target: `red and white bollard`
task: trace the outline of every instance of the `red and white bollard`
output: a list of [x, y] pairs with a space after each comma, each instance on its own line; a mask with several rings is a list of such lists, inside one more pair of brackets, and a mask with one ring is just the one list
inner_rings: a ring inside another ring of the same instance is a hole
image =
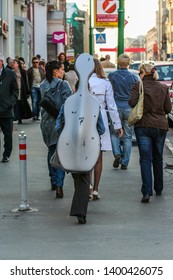
[[24, 131], [21, 131], [19, 135], [19, 153], [20, 171], [20, 203], [19, 210], [21, 211], [30, 210], [29, 203], [28, 205], [27, 198], [27, 173], [26, 162], [27, 164], [26, 158], [27, 160], [26, 151], [26, 136]]

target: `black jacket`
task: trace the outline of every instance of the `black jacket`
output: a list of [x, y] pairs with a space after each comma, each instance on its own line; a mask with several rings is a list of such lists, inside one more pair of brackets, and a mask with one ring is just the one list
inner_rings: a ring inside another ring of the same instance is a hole
[[5, 68], [4, 67], [0, 76], [0, 118], [4, 118], [13, 117], [13, 108], [17, 101], [18, 95], [18, 87], [16, 78], [15, 74], [12, 70]]

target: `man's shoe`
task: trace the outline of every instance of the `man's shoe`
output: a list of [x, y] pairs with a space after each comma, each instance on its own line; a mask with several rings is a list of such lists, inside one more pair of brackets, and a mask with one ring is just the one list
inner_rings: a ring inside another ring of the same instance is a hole
[[148, 195], [144, 195], [141, 200], [142, 203], [148, 203], [150, 199], [150, 196]]
[[121, 155], [117, 155], [116, 154], [115, 159], [113, 163], [113, 167], [115, 168], [118, 168], [119, 166], [120, 161], [121, 157]]
[[77, 215], [78, 223], [81, 224], [86, 224], [86, 216], [82, 215]]
[[121, 169], [123, 170], [127, 170], [127, 165], [125, 165], [121, 164]]
[[56, 192], [56, 198], [63, 198], [63, 192], [62, 187], [57, 187]]
[[9, 162], [9, 158], [7, 157], [3, 157], [2, 161], [3, 163], [8, 162]]
[[36, 121], [37, 119], [38, 118], [34, 117], [33, 116], [32, 121]]

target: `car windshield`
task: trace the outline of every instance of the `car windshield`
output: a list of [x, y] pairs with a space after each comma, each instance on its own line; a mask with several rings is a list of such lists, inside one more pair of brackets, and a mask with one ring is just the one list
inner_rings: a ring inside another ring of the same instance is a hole
[[159, 77], [158, 81], [168, 81], [173, 80], [173, 65], [155, 65], [156, 68], [158, 73]]
[[131, 69], [138, 70], [141, 63], [140, 62], [138, 63], [134, 63], [130, 64], [129, 68]]
[[130, 69], [139, 70], [140, 65], [143, 64], [147, 64], [145, 63], [149, 64], [147, 63], [154, 65], [155, 63], [155, 62], [151, 60], [147, 60], [145, 61], [138, 61], [134, 62], [136, 61], [130, 63], [129, 69], [130, 67]]

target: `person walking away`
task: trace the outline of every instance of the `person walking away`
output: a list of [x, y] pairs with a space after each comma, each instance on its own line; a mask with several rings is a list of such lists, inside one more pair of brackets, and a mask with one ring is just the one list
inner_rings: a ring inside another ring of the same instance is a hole
[[94, 181], [93, 190], [92, 197], [93, 195], [93, 200], [101, 198], [98, 192], [98, 191], [102, 170], [102, 156], [103, 158], [102, 152], [105, 151], [112, 150], [108, 121], [107, 113], [106, 110], [108, 110], [110, 118], [111, 118], [113, 126], [113, 128], [116, 132], [119, 137], [122, 137], [123, 133], [122, 127], [117, 108], [116, 104], [114, 99], [112, 86], [108, 79], [107, 79], [101, 63], [98, 59], [94, 59], [94, 65], [95, 63], [94, 71], [89, 80], [89, 90], [91, 94], [92, 95], [96, 98], [100, 106], [105, 128], [105, 132], [101, 137], [101, 149], [98, 161], [95, 167], [94, 168]]
[[[63, 198], [63, 188], [65, 175], [65, 171], [61, 167], [55, 168], [50, 165], [50, 160], [55, 150], [59, 135], [55, 127], [56, 119], [52, 116], [45, 110], [41, 108], [41, 123], [40, 125], [44, 142], [48, 148], [47, 162], [48, 164], [49, 175], [51, 183], [51, 189], [56, 191], [56, 198]], [[50, 88], [55, 89], [54, 98], [58, 109], [60, 109], [61, 105], [64, 104], [65, 100], [73, 93], [68, 82], [62, 80], [64, 73], [64, 66], [61, 62], [54, 60], [46, 64], [46, 77], [40, 85], [41, 95], [43, 96], [46, 91]]]
[[22, 67], [19, 60], [18, 59], [14, 59], [12, 64], [12, 68], [16, 76], [17, 81], [18, 85], [19, 94], [18, 96], [18, 100], [14, 106], [14, 119], [15, 121], [18, 120], [18, 124], [22, 124], [22, 120], [24, 119], [28, 119], [32, 118], [32, 112], [29, 104], [27, 100], [27, 99], [29, 96], [29, 89], [28, 85], [27, 78], [26, 70], [22, 69]]
[[69, 66], [69, 71], [65, 73], [65, 75], [64, 79], [68, 81], [73, 91], [74, 93], [76, 89], [76, 84], [78, 80], [78, 77], [76, 73], [74, 68], [74, 64], [72, 62]]
[[113, 64], [110, 60], [110, 55], [107, 54], [105, 57], [105, 59], [101, 61], [102, 67], [105, 68], [115, 68], [115, 64]]
[[[163, 189], [163, 152], [166, 135], [169, 128], [168, 124], [168, 120], [166, 115], [170, 112], [172, 107], [169, 95], [167, 86], [157, 81], [158, 77], [158, 73], [152, 64], [142, 64], [139, 69], [141, 78], [143, 82], [144, 92], [144, 110], [142, 118], [134, 126], [135, 133], [139, 152], [139, 159], [141, 174], [142, 184], [141, 191], [143, 196], [141, 202], [145, 203], [149, 202], [150, 198], [153, 194], [152, 185], [152, 172], [153, 170], [154, 182], [154, 190], [157, 196], [161, 196]], [[134, 107], [138, 101], [139, 93], [139, 83], [136, 83], [132, 89], [132, 94], [129, 100], [129, 106]]]
[[[88, 205], [89, 189], [90, 184], [91, 176], [90, 172], [79, 172], [81, 173], [76, 172], [75, 173], [71, 173], [72, 176], [74, 181], [74, 191], [70, 212], [70, 216], [76, 216], [79, 224], [86, 224], [86, 218]], [[65, 122], [64, 113], [64, 105], [62, 105], [61, 108], [60, 112], [57, 119], [56, 120], [56, 125], [57, 133], [60, 135], [64, 127]], [[99, 135], [101, 135], [105, 132], [105, 128], [102, 117], [101, 112], [100, 112], [97, 123], [97, 130]]]
[[18, 88], [17, 81], [15, 75], [13, 71], [7, 68], [4, 68], [4, 58], [2, 54], [0, 54], [0, 125], [2, 132], [4, 136], [4, 149], [2, 161], [3, 163], [8, 162], [12, 151], [12, 146], [13, 120], [13, 108], [16, 102], [17, 102], [18, 94]]
[[29, 85], [31, 92], [32, 109], [33, 117], [33, 121], [39, 120], [40, 108], [39, 104], [41, 97], [40, 88], [40, 84], [43, 79], [44, 79], [45, 75], [43, 70], [39, 65], [39, 61], [37, 57], [33, 57], [32, 60], [32, 67], [30, 67], [27, 71], [27, 73]]
[[131, 127], [128, 126], [128, 119], [131, 109], [128, 103], [131, 95], [131, 91], [133, 86], [139, 79], [135, 74], [131, 73], [128, 69], [130, 62], [130, 57], [124, 53], [118, 56], [118, 68], [116, 71], [109, 73], [108, 78], [112, 84], [114, 95], [115, 102], [117, 106], [119, 114], [123, 129], [123, 138], [120, 138], [118, 134], [112, 129], [112, 121], [110, 127], [112, 147], [113, 154], [115, 159], [114, 158], [113, 167], [118, 168], [121, 162], [121, 169], [126, 170], [128, 166], [130, 160], [132, 143], [133, 130], [133, 126]]
[[[100, 146], [100, 137], [96, 136], [101, 135], [106, 131], [103, 120], [97, 101], [91, 96], [87, 87], [90, 74], [93, 70], [94, 64], [93, 58], [88, 54], [85, 53], [78, 56], [75, 62], [75, 67], [79, 77], [75, 92], [65, 103], [62, 107], [59, 115], [56, 121], [56, 127], [59, 134], [61, 134], [59, 140], [57, 150], [58, 156], [63, 146], [62, 142], [69, 142], [69, 147], [74, 147], [68, 150], [68, 154], [76, 153], [78, 156], [68, 160], [72, 163], [69, 167], [74, 181], [74, 192], [70, 212], [70, 216], [76, 216], [79, 224], [86, 224], [86, 218], [89, 198], [90, 174], [90, 169], [94, 165], [94, 161], [92, 149], [98, 145]], [[97, 139], [92, 146], [89, 142], [88, 135], [92, 135], [93, 139]], [[96, 122], [96, 127], [94, 127], [92, 123], [97, 115], [99, 109], [98, 119]], [[91, 167], [86, 169], [86, 157], [90, 161]], [[78, 118], [82, 114], [84, 121], [79, 123]], [[85, 110], [85, 106], [87, 106], [92, 104], [91, 110]], [[76, 169], [76, 165], [85, 169], [79, 171]], [[83, 66], [85, 64], [85, 71], [81, 71]], [[87, 144], [81, 146], [81, 142]], [[74, 110], [76, 116], [72, 115]], [[59, 158], [62, 160], [62, 153]], [[62, 162], [66, 161], [65, 157]], [[72, 130], [68, 128], [72, 126]], [[99, 154], [99, 146], [98, 148], [98, 156]], [[84, 152], [84, 158], [82, 155]], [[65, 163], [65, 169], [67, 166]], [[75, 172], [71, 171], [75, 169]]]

